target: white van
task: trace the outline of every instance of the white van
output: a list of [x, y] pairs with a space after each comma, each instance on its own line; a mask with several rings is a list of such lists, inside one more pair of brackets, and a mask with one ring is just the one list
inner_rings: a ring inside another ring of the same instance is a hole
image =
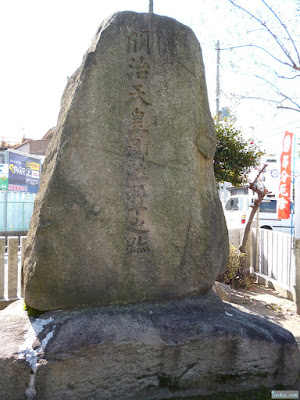
[[[224, 212], [228, 229], [243, 228], [247, 224], [255, 199], [254, 195], [238, 195], [234, 196], [231, 196], [227, 201], [224, 208]], [[265, 197], [260, 206], [259, 219], [259, 227], [265, 229], [274, 230], [286, 233], [291, 233], [291, 219], [286, 220], [278, 219], [277, 214], [277, 199], [273, 195]], [[253, 221], [256, 227], [257, 214], [256, 212]]]
[[229, 198], [226, 203], [224, 208], [224, 212], [227, 224], [228, 229], [232, 229], [245, 227], [247, 223], [252, 209], [250, 205], [253, 205], [254, 200], [254, 196], [248, 195], [234, 195]]
[[[279, 231], [285, 233], [291, 233], [291, 219], [278, 219], [278, 215], [277, 211], [278, 200], [273, 196], [266, 196], [261, 204], [259, 214], [259, 227], [266, 229]], [[256, 221], [258, 215], [255, 215], [254, 220]]]

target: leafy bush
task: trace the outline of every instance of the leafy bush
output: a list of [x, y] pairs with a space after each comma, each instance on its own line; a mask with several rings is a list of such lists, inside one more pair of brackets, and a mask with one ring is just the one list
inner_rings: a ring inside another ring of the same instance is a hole
[[261, 155], [263, 155], [258, 146], [251, 140], [244, 139], [241, 131], [234, 126], [236, 121], [235, 117], [231, 116], [230, 118], [224, 121], [219, 121], [215, 118], [215, 127], [217, 140], [216, 143], [216, 150], [214, 158], [214, 170], [216, 182], [231, 182], [233, 186], [239, 187], [246, 183], [247, 183], [247, 175], [259, 162]]
[[241, 252], [238, 248], [230, 244], [230, 250], [228, 266], [226, 270], [223, 274], [220, 274], [217, 280], [220, 282], [231, 285], [233, 287], [244, 287], [248, 288], [253, 282], [252, 278], [251, 278], [249, 270], [245, 270], [245, 260], [246, 254]]

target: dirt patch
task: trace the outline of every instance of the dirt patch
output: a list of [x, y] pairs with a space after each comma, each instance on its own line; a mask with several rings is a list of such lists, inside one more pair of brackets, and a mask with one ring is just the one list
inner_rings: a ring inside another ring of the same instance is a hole
[[300, 350], [300, 315], [296, 314], [295, 309], [295, 303], [292, 301], [287, 299], [272, 289], [261, 285], [253, 284], [250, 290], [242, 289], [232, 289], [232, 297], [231, 304], [244, 312], [257, 315], [279, 325], [292, 332], [297, 342], [299, 348]]

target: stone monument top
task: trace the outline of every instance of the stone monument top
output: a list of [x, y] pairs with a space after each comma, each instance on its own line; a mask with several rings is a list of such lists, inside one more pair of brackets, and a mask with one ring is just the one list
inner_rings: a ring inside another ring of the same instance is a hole
[[63, 95], [61, 110], [56, 131], [47, 152], [40, 190], [37, 197], [28, 237], [23, 270], [24, 296], [26, 304], [40, 310], [139, 302], [147, 300], [174, 299], [209, 292], [218, 274], [227, 266], [228, 242], [226, 226], [213, 175], [213, 159], [215, 148], [215, 132], [208, 104], [204, 70], [200, 46], [193, 32], [187, 27], [172, 19], [148, 13], [119, 12], [102, 23], [80, 67], [70, 79]]

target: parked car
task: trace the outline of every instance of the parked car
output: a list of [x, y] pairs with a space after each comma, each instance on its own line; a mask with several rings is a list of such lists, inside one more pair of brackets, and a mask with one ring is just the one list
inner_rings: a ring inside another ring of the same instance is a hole
[[227, 224], [228, 229], [240, 228], [245, 227], [246, 223], [247, 223], [252, 209], [250, 205], [253, 205], [254, 200], [254, 196], [248, 195], [235, 195], [237, 196], [232, 196], [226, 201], [224, 212]]
[[[251, 195], [239, 195], [235, 196], [231, 196], [226, 202], [224, 212], [228, 229], [241, 228], [245, 227], [249, 219], [252, 209], [254, 203], [255, 197]], [[259, 227], [265, 229], [274, 230], [286, 233], [290, 233], [291, 229], [291, 219], [283, 220], [278, 218], [277, 209], [278, 203], [276, 197], [266, 197], [262, 202], [260, 206], [259, 219]], [[256, 226], [257, 214], [256, 212], [252, 223]]]
[[[285, 233], [291, 233], [291, 227], [292, 219], [278, 219], [278, 200], [274, 197], [266, 197], [261, 204], [260, 208], [259, 217], [259, 227], [265, 229], [274, 230], [279, 231]], [[254, 219], [256, 222], [256, 214]]]

